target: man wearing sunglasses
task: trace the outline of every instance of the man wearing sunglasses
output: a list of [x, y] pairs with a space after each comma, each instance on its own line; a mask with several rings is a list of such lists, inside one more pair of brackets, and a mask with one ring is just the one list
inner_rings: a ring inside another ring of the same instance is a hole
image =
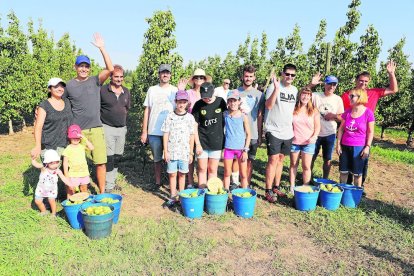
[[[268, 201], [272, 203], [277, 202], [277, 196], [284, 196], [284, 193], [280, 191], [280, 183], [283, 167], [283, 163], [285, 155], [289, 156], [293, 137], [293, 129], [292, 125], [293, 119], [293, 112], [296, 100], [298, 89], [292, 85], [296, 75], [296, 66], [292, 64], [286, 64], [283, 68], [280, 80], [273, 73], [272, 78], [272, 82], [269, 86], [266, 92], [264, 128], [265, 128], [268, 158], [266, 170], [266, 185], [265, 196]], [[272, 189], [273, 180], [275, 180], [275, 185]]]
[[226, 102], [227, 100], [227, 95], [230, 90], [230, 80], [228, 79], [224, 79], [223, 82], [222, 86], [218, 87], [217, 86], [214, 90], [214, 94], [213, 95], [217, 97], [222, 97]]
[[[338, 124], [336, 123], [341, 121], [341, 115], [344, 111], [343, 103], [341, 97], [335, 94], [334, 93], [338, 84], [338, 80], [334, 75], [325, 76], [324, 85], [324, 92], [317, 92], [313, 93], [312, 98], [313, 104], [319, 110], [321, 118], [320, 119], [321, 127], [316, 144], [315, 152], [312, 159], [311, 170], [313, 170], [314, 163], [319, 153], [321, 147], [322, 147], [323, 165], [323, 178], [328, 179], [330, 174], [332, 154], [335, 146], [336, 134]], [[307, 86], [312, 87], [322, 83], [320, 80], [323, 74], [318, 73], [313, 76], [311, 83]]]
[[[385, 88], [368, 88], [369, 83], [371, 79], [369, 72], [365, 71], [358, 74], [355, 79], [356, 83], [355, 89], [365, 89], [368, 97], [368, 102], [365, 106], [375, 113], [376, 106], [379, 99], [383, 97], [395, 94], [398, 90], [398, 83], [395, 74], [396, 64], [393, 60], [389, 60], [386, 67], [389, 79], [389, 86]], [[342, 96], [342, 98], [345, 110], [351, 107], [350, 103], [349, 92], [351, 91], [346, 91]], [[363, 171], [362, 182], [363, 187], [367, 175], [368, 167], [368, 161], [367, 160]], [[352, 183], [352, 175], [348, 175], [348, 183]], [[364, 194], [365, 197], [365, 191]]]

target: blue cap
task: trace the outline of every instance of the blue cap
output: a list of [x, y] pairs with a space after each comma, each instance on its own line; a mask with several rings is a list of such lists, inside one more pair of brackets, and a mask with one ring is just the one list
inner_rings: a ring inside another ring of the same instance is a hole
[[91, 64], [90, 60], [87, 56], [83, 55], [81, 55], [77, 57], [76, 60], [75, 64], [78, 65], [80, 65], [82, 63], [87, 63], [89, 65]]
[[325, 82], [327, 84], [334, 83], [338, 83], [338, 81], [337, 77], [336, 77], [332, 75], [328, 75], [327, 77], [326, 75]]

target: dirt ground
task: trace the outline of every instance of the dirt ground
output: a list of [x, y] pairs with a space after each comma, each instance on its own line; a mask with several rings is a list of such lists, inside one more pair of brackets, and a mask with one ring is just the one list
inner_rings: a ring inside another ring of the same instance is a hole
[[[275, 267], [282, 267], [288, 271], [298, 271], [298, 263], [306, 267], [307, 273], [317, 274], [323, 262], [328, 258], [340, 260], [346, 258], [345, 253], [336, 254], [307, 238], [296, 225], [287, 223], [280, 223], [280, 218], [276, 214], [280, 208], [291, 208], [279, 204], [273, 205], [259, 199], [257, 203], [262, 211], [261, 216], [267, 216], [271, 219], [234, 220], [227, 222], [218, 221], [213, 219], [199, 220], [192, 222], [201, 234], [208, 230], [218, 241], [218, 245], [205, 260], [223, 260], [226, 271], [238, 271], [241, 263], [243, 264], [243, 274], [263, 275], [273, 271]], [[170, 218], [181, 215], [162, 206], [168, 195], [168, 190], [164, 187], [158, 192], [149, 192], [152, 172], [152, 167], [149, 163], [142, 174], [142, 164], [127, 159], [123, 162], [121, 171], [124, 173], [125, 179], [120, 181], [124, 196], [123, 213], [127, 217]], [[414, 210], [414, 193], [406, 191], [414, 191], [414, 174], [413, 167], [399, 163], [392, 163], [384, 162], [372, 156], [370, 162], [370, 172], [366, 184], [367, 198], [374, 200], [379, 200]], [[12, 136], [0, 135], [0, 155], [17, 153], [22, 154], [27, 152], [27, 159], [31, 158], [29, 153], [34, 144], [33, 140], [32, 129], [26, 132], [19, 132]], [[338, 171], [337, 162], [332, 171], [334, 175]], [[273, 246], [267, 246], [263, 240], [268, 240]], [[283, 263], [274, 262], [277, 259], [283, 259]], [[360, 251], [360, 256], [366, 254], [360, 249], [355, 249]], [[133, 153], [126, 153], [127, 156], [133, 156]], [[240, 243], [241, 240], [250, 241], [245, 243]], [[374, 258], [367, 255], [366, 258]]]

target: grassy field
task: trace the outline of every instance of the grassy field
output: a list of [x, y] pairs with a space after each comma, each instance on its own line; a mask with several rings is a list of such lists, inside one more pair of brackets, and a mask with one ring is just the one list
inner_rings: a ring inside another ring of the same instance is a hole
[[[0, 275], [42, 274], [46, 275], [171, 274], [191, 275], [236, 274], [256, 275], [260, 274], [291, 275], [329, 274], [350, 275], [414, 275], [414, 213], [409, 201], [414, 199], [412, 177], [403, 183], [396, 177], [406, 171], [408, 177], [413, 174], [413, 152], [397, 153], [398, 157], [394, 157], [396, 149], [382, 148], [381, 144], [373, 147], [369, 196], [365, 198], [357, 209], [341, 208], [333, 213], [319, 207], [314, 212], [302, 213], [292, 208], [293, 200], [288, 198], [277, 204], [270, 204], [258, 198], [255, 217], [249, 220], [238, 218], [231, 211], [220, 217], [206, 215], [200, 220], [189, 221], [180, 214], [161, 207], [166, 195], [165, 190], [155, 193], [148, 191], [140, 172], [140, 163], [134, 158], [125, 161], [121, 169], [123, 176], [119, 179], [124, 193], [124, 202], [119, 223], [113, 227], [111, 238], [97, 241], [89, 240], [82, 231], [71, 229], [60, 206], [58, 219], [39, 216], [31, 201], [39, 172], [31, 168], [28, 153], [32, 145], [32, 138], [30, 134], [19, 133], [15, 138], [0, 136], [0, 142], [3, 146], [0, 152], [0, 253]], [[380, 170], [387, 170], [391, 167], [400, 170], [390, 177], [396, 181], [390, 184], [395, 189], [402, 189], [401, 194], [412, 194], [407, 197], [388, 198], [375, 192], [381, 188]], [[253, 186], [262, 196], [266, 154], [263, 148], [259, 150]], [[315, 176], [321, 176], [320, 159], [315, 167]], [[287, 182], [287, 174], [285, 169], [282, 181]], [[337, 170], [332, 173], [337, 178]]]

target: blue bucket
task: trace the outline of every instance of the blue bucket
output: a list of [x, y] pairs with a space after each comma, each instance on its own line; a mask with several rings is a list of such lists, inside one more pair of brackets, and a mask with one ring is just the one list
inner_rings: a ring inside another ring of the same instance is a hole
[[[185, 217], [192, 218], [201, 218], [203, 213], [205, 194], [205, 190], [203, 189], [185, 189], [179, 193], [182, 209]], [[186, 197], [182, 197], [182, 194], [188, 194], [188, 195], [194, 192], [197, 191], [198, 195], [197, 197], [191, 197], [193, 198]]]
[[320, 205], [326, 209], [329, 210], [333, 211], [339, 208], [341, 201], [341, 200], [343, 193], [343, 188], [339, 187], [341, 190], [341, 192], [340, 193], [336, 193], [323, 190], [320, 190]]
[[348, 184], [339, 184], [339, 186], [343, 188], [344, 192], [341, 200], [341, 204], [346, 207], [351, 208], [356, 208], [360, 202], [362, 197], [363, 189], [364, 188]]
[[[83, 219], [85, 230], [85, 234], [91, 239], [101, 239], [111, 235], [114, 213], [114, 207], [108, 204], [102, 203], [88, 203], [90, 202], [82, 204], [81, 211]], [[91, 206], [108, 206], [111, 208], [112, 212], [102, 215], [88, 215], [85, 211], [86, 208]]]
[[308, 187], [311, 187], [314, 192], [310, 193], [308, 192], [304, 192], [300, 190], [302, 188], [298, 187], [295, 187], [294, 191], [295, 206], [297, 210], [302, 211], [311, 211], [316, 209], [319, 193], [320, 192], [318, 187], [310, 186]]
[[[245, 218], [249, 218], [253, 217], [255, 209], [257, 194], [255, 190], [249, 189], [238, 188], [231, 191], [232, 194], [233, 208], [236, 215]], [[252, 196], [247, 198], [238, 196], [234, 194], [241, 193], [245, 193], [243, 192], [248, 192], [252, 194]]]
[[115, 199], [119, 200], [119, 202], [111, 204], [108, 204], [114, 206], [114, 216], [113, 223], [116, 224], [118, 222], [121, 209], [122, 201], [123, 197], [120, 195], [118, 194], [104, 193], [95, 196], [95, 201], [97, 202], [101, 202], [102, 199], [107, 198]]
[[319, 186], [321, 184], [336, 184], [338, 183], [334, 181], [329, 179], [319, 178], [313, 178], [313, 181], [316, 186]]
[[228, 194], [223, 194], [213, 195], [206, 193], [205, 197], [205, 201], [206, 211], [208, 214], [217, 215], [221, 215], [225, 213], [228, 199]]
[[[70, 201], [67, 199], [68, 200], [64, 200], [61, 204], [65, 212], [67, 218], [72, 228], [77, 229], [82, 229], [84, 226], [81, 211], [80, 212], [81, 207], [84, 202], [83, 202], [79, 204], [75, 204], [67, 205]], [[93, 202], [93, 197], [92, 195], [87, 199]]]

